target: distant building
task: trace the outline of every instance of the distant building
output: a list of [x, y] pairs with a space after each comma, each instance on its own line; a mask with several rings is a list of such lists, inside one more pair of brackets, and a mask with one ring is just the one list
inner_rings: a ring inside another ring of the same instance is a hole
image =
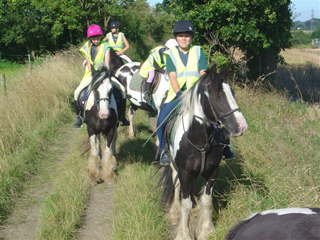
[[320, 39], [313, 39], [312, 42], [312, 46], [320, 46]]

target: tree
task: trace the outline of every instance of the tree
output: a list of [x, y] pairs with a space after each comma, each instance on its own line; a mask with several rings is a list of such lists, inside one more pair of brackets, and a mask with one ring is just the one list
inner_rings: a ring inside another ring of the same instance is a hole
[[166, 5], [171, 7], [171, 11], [180, 19], [187, 19], [191, 20], [195, 27], [196, 33], [195, 40], [202, 44], [206, 44], [206, 40], [204, 36], [209, 33], [214, 32], [219, 36], [220, 41], [239, 48], [246, 53], [248, 59], [252, 59], [249, 62], [251, 77], [256, 78], [262, 74], [267, 74], [275, 69], [278, 56], [281, 50], [290, 46], [290, 35], [291, 19], [290, 0], [231, 0], [227, 1], [217, 0], [166, 0]]

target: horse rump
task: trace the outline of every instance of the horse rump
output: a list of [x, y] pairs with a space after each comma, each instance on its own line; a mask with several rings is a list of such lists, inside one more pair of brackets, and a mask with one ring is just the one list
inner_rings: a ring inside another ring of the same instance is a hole
[[285, 208], [281, 209], [267, 210], [256, 214], [249, 218], [239, 223], [230, 230], [225, 240], [262, 240], [266, 239], [281, 240], [320, 240], [320, 208]]

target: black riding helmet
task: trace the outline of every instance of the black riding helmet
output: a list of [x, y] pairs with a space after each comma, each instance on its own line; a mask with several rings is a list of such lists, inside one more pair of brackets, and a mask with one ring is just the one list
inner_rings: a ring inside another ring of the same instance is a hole
[[118, 21], [114, 21], [112, 22], [111, 22], [110, 26], [111, 30], [112, 28], [116, 28], [120, 29], [120, 22]]
[[175, 24], [173, 32], [174, 36], [175, 36], [180, 33], [186, 33], [191, 35], [192, 37], [194, 34], [194, 30], [193, 26], [191, 22], [187, 20], [182, 20], [180, 21]]

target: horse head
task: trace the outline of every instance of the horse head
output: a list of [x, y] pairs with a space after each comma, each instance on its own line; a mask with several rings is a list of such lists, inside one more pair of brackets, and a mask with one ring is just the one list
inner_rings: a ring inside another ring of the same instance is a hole
[[98, 115], [100, 119], [106, 119], [110, 116], [109, 115], [110, 104], [112, 96], [112, 85], [110, 81], [110, 73], [107, 67], [104, 66], [98, 70], [95, 70], [93, 66], [92, 69], [92, 78], [91, 87], [90, 91], [92, 92], [94, 101], [92, 105], [92, 106], [96, 106], [96, 107], [98, 111]]
[[203, 108], [205, 116], [210, 120], [218, 122], [219, 124], [222, 123], [232, 136], [241, 136], [246, 131], [248, 126], [246, 121], [239, 108], [235, 99], [234, 92], [231, 87], [227, 82], [228, 73], [230, 72], [229, 66], [218, 72], [215, 64], [207, 72], [202, 81], [202, 87], [198, 90], [202, 91], [201, 96], [203, 104]]

